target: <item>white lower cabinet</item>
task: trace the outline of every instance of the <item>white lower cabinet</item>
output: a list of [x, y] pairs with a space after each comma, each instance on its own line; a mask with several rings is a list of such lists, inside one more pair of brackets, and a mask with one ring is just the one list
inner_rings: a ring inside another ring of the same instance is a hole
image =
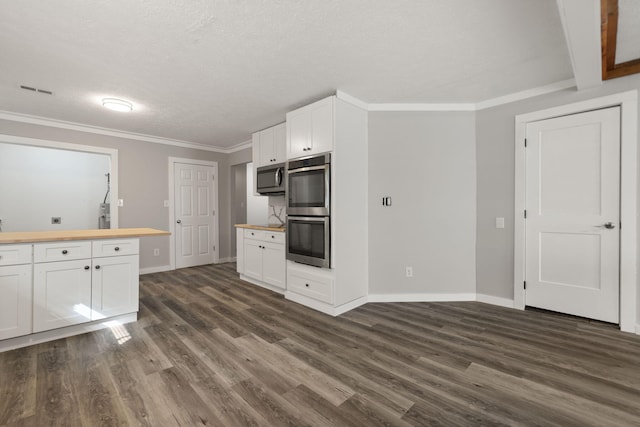
[[14, 265], [0, 266], [0, 340], [6, 339], [28, 334], [32, 333], [32, 267], [29, 260], [29, 264], [23, 265]]
[[92, 284], [91, 259], [76, 260], [39, 263], [34, 264], [34, 278], [33, 287], [34, 293], [33, 332], [39, 332], [91, 321], [91, 300]]
[[139, 272], [139, 255], [129, 255], [121, 256], [94, 258], [93, 263], [91, 308], [92, 306], [92, 320], [97, 320], [105, 317], [109, 317], [138, 311], [139, 305], [139, 288], [138, 284]]
[[285, 251], [284, 232], [280, 232], [249, 229], [238, 229], [237, 238], [238, 239], [237, 246], [238, 249], [237, 260], [238, 271], [244, 279], [251, 279], [254, 283], [259, 284], [274, 290], [284, 291], [286, 287], [286, 274]]
[[[120, 253], [138, 252], [138, 242], [126, 239], [117, 241], [107, 240], [93, 243], [93, 252], [103, 256], [91, 258], [92, 242], [56, 243], [38, 244], [34, 245], [33, 316], [33, 332], [40, 332], [138, 311], [138, 295], [139, 255], [129, 255], [119, 256]], [[98, 247], [110, 249], [97, 250]]]

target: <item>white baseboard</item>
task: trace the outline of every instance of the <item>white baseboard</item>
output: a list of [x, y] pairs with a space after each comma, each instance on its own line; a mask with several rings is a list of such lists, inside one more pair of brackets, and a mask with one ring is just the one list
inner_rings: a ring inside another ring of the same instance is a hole
[[635, 333], [638, 335], [640, 335], [640, 324], [637, 324], [635, 329]]
[[476, 294], [476, 301], [508, 308], [514, 308], [514, 300], [512, 299], [505, 298], [488, 295], [482, 294]]
[[240, 279], [242, 280], [250, 283], [264, 288], [270, 290], [279, 294], [284, 294], [285, 290], [281, 288], [262, 282], [253, 279], [246, 276], [242, 274], [239, 275]]
[[7, 339], [0, 342], [0, 352], [6, 351], [42, 343], [85, 333], [102, 329], [109, 328], [123, 324], [137, 321], [137, 312], [136, 312], [94, 321], [32, 334], [14, 338]]
[[367, 303], [369, 297], [365, 296], [352, 301], [334, 308], [334, 316], [338, 316], [342, 314], [358, 307]]
[[220, 264], [225, 263], [236, 262], [237, 258], [238, 257], [230, 257], [226, 258], [221, 258], [214, 264]]
[[145, 268], [141, 268], [140, 271], [140, 275], [155, 273], [162, 272], [171, 271], [172, 269], [170, 265], [166, 265], [164, 266], [158, 266]]
[[476, 301], [476, 293], [457, 293], [455, 294], [368, 294], [368, 302], [447, 302], [470, 301]]

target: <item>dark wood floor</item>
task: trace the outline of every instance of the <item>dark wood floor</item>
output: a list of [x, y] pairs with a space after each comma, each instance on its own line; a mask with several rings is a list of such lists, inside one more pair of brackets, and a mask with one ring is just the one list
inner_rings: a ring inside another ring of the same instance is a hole
[[138, 322], [75, 337], [0, 354], [0, 425], [53, 426], [143, 425], [148, 426], [266, 426], [487, 425], [640, 426], [640, 337], [619, 332], [614, 326], [545, 312], [511, 310], [479, 303], [370, 303], [335, 319], [285, 300], [278, 295], [238, 280], [234, 264], [225, 264], [141, 276], [141, 309]]

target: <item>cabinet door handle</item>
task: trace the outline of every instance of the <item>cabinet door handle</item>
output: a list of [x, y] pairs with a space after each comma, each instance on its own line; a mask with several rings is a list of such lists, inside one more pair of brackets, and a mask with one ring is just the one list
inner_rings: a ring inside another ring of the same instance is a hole
[[89, 270], [90, 269], [90, 265], [89, 267], [88, 265], [84, 267], [85, 270]]
[[307, 283], [307, 284], [304, 285], [307, 287], [311, 286]]
[[121, 250], [120, 249], [119, 247], [115, 247], [115, 249], [114, 249], [116, 252]]
[[101, 268], [100, 265], [96, 265], [95, 268], [97, 270], [99, 270]]
[[68, 254], [68, 250], [64, 249], [66, 250], [62, 250], [62, 254], [64, 255], [67, 255]]

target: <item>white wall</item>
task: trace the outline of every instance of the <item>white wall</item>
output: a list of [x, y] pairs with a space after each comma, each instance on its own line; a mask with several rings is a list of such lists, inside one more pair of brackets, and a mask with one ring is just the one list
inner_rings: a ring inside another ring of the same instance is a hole
[[[103, 202], [107, 187], [107, 179], [105, 175], [110, 172], [110, 160], [108, 155], [97, 154], [5, 143], [0, 142], [0, 215], [3, 231], [24, 231], [89, 229], [98, 228], [99, 204]], [[61, 217], [62, 221], [59, 225], [51, 224], [51, 217]]]
[[[423, 295], [475, 293], [476, 171], [475, 134], [475, 117], [473, 112], [372, 112], [369, 118], [369, 294], [419, 294]], [[381, 201], [383, 196], [392, 197], [392, 207], [383, 207]], [[414, 278], [405, 277], [405, 266], [413, 266]]]
[[260, 225], [267, 224], [269, 215], [268, 212], [268, 196], [256, 196], [254, 188], [254, 172], [253, 163], [248, 163], [246, 167], [247, 175], [246, 184], [247, 182], [247, 204], [246, 202], [247, 210], [247, 223]]

